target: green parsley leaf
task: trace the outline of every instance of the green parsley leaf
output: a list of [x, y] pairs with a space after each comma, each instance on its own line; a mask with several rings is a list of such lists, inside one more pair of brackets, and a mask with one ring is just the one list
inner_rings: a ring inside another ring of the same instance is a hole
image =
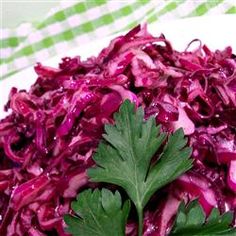
[[97, 189], [93, 191], [89, 189], [77, 195], [77, 200], [72, 203], [72, 208], [78, 216], [65, 215], [64, 219], [68, 227], [66, 231], [70, 233], [74, 236], [112, 236], [110, 235], [119, 236], [125, 236], [125, 227], [127, 219], [130, 209], [130, 202], [126, 201], [122, 207], [122, 202], [121, 197], [118, 191], [113, 194], [112, 192], [106, 189], [99, 190]]
[[191, 202], [185, 207], [183, 201], [180, 205], [178, 212], [177, 217], [174, 228], [170, 234], [172, 236], [183, 236], [181, 235], [189, 236], [187, 235], [196, 236], [208, 236], [223, 235], [228, 236], [232, 235], [236, 236], [236, 229], [231, 228], [230, 225], [234, 216], [231, 212], [227, 212], [221, 215], [218, 209], [214, 208], [206, 221], [205, 219], [206, 217], [204, 212], [197, 200], [195, 200]]
[[193, 162], [189, 158], [191, 154], [191, 148], [186, 147], [187, 140], [184, 138], [184, 134], [182, 129], [177, 130], [174, 134], [170, 136], [164, 147], [163, 151], [159, 156], [158, 160], [152, 165], [151, 160], [156, 152], [160, 149], [161, 145], [166, 141], [166, 134], [160, 132], [160, 126], [156, 126], [154, 116], [144, 122], [144, 111], [142, 107], [138, 108], [135, 112], [135, 106], [127, 99], [121, 106], [119, 112], [114, 115], [115, 125], [105, 125], [106, 134], [102, 136], [108, 142], [101, 142], [93, 158], [97, 165], [97, 167], [88, 170], [88, 174], [92, 181], [97, 182], [104, 182], [114, 184], [123, 188], [127, 193], [129, 197], [133, 202], [137, 210], [139, 221], [139, 235], [142, 235], [143, 217], [143, 209], [151, 197], [156, 191], [176, 178], [191, 168]]

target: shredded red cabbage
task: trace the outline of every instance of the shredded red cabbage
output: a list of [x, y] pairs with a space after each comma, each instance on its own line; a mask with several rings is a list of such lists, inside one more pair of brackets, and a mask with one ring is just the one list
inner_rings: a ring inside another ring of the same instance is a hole
[[[64, 231], [63, 214], [70, 212], [70, 204], [74, 197], [84, 188], [97, 186], [88, 181], [86, 170], [93, 164], [91, 157], [102, 136], [104, 124], [113, 122], [113, 114], [125, 99], [129, 99], [139, 106], [143, 106], [147, 117], [154, 115], [158, 124], [162, 124], [163, 130], [171, 132], [182, 126], [193, 149], [194, 167], [187, 173], [160, 191], [151, 201], [145, 212], [144, 229], [144, 236], [160, 236], [167, 235], [171, 228], [179, 205], [182, 199], [187, 202], [197, 197], [207, 215], [213, 207], [218, 207], [222, 213], [229, 210], [236, 214], [236, 57], [232, 52], [231, 47], [213, 52], [198, 40], [192, 41], [200, 44], [195, 50], [189, 51], [189, 45], [183, 53], [173, 49], [170, 42], [163, 36], [155, 37], [147, 32], [146, 27], [138, 26], [125, 35], [115, 38], [108, 47], [102, 50], [98, 56], [82, 61], [79, 56], [74, 58], [63, 58], [58, 68], [52, 68], [37, 64], [35, 68], [38, 78], [28, 91], [12, 89], [9, 95], [9, 101], [4, 108], [12, 113], [0, 122], [0, 235], [25, 235], [25, 233], [36, 236], [51, 235], [67, 235]], [[126, 230], [127, 235], [131, 236], [137, 233], [136, 222], [131, 218]], [[235, 218], [231, 225], [236, 226]]]

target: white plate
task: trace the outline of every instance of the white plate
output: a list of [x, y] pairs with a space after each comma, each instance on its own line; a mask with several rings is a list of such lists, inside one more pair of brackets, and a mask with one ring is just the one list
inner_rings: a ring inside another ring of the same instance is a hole
[[[165, 23], [158, 23], [158, 22], [151, 24], [148, 28], [151, 33], [155, 35], [158, 35], [163, 32], [167, 39], [170, 40], [174, 48], [178, 50], [183, 50], [192, 39], [198, 38], [212, 50], [219, 49], [223, 49], [227, 46], [233, 47], [234, 54], [236, 51], [236, 29], [235, 25], [236, 19], [236, 15], [221, 15], [223, 16], [189, 18], [185, 19], [172, 21]], [[36, 78], [33, 67], [30, 67], [12, 76], [0, 81], [0, 118], [4, 117], [7, 113], [2, 112], [2, 108], [7, 101], [10, 89], [14, 86], [20, 89], [28, 89], [34, 82]], [[114, 36], [97, 41], [90, 42], [82, 47], [79, 47], [67, 52], [63, 55], [59, 55], [44, 62], [41, 63], [45, 65], [56, 66], [62, 57], [80, 55], [84, 58], [94, 55], [97, 55], [102, 48], [105, 47]]]

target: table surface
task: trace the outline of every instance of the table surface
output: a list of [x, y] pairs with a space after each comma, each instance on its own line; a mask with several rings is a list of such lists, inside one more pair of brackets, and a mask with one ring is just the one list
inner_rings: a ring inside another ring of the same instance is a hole
[[36, 22], [48, 13], [51, 8], [58, 5], [58, 2], [55, 0], [56, 1], [47, 0], [49, 1], [41, 0], [28, 1], [14, 0], [0, 0], [0, 11], [2, 14], [1, 28], [6, 28], [15, 27], [24, 22]]

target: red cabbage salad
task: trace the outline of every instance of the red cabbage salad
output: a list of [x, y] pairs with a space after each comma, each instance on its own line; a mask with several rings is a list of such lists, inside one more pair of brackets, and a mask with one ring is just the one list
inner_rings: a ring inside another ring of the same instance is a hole
[[[161, 130], [170, 134], [182, 127], [192, 152], [193, 165], [191, 169], [156, 192], [144, 209], [143, 236], [161, 236], [168, 235], [173, 225], [179, 206], [183, 200], [187, 203], [197, 198], [206, 216], [208, 217], [214, 207], [222, 214], [229, 211], [233, 213], [231, 227], [236, 227], [236, 57], [229, 46], [222, 50], [212, 51], [198, 40], [193, 40], [183, 52], [176, 51], [163, 34], [157, 37], [150, 34], [144, 25], [135, 27], [126, 34], [113, 39], [108, 46], [101, 51], [98, 56], [91, 57], [84, 61], [79, 56], [72, 58], [63, 58], [57, 69], [38, 64], [34, 67], [38, 78], [28, 91], [12, 88], [9, 94], [9, 99], [4, 109], [11, 113], [0, 121], [0, 235], [15, 236], [28, 235], [32, 236], [55, 235], [65, 236], [70, 235], [65, 229], [64, 215], [72, 212], [71, 204], [82, 191], [89, 188], [95, 189], [108, 184], [91, 182], [86, 171], [94, 165], [93, 156], [104, 133], [104, 124], [114, 124], [113, 114], [118, 111], [122, 103], [127, 99], [134, 103], [136, 108], [140, 107], [144, 108], [145, 120], [154, 115], [157, 126], [161, 124]], [[137, 236], [137, 222], [135, 210], [131, 210], [126, 226], [126, 236]], [[107, 186], [115, 191], [114, 186]]]

